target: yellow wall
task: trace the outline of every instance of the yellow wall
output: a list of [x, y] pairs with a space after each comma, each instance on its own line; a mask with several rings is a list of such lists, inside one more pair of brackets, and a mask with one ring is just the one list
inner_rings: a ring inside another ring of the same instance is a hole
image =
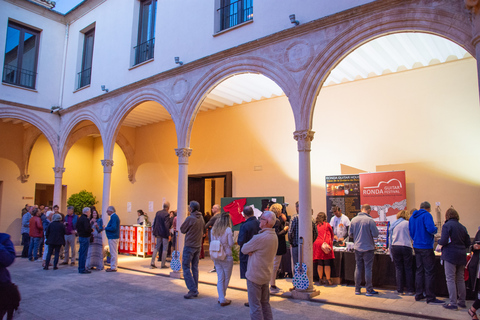
[[[325, 210], [324, 176], [364, 171], [406, 170], [408, 207], [418, 207], [421, 201], [441, 202], [442, 212], [453, 204], [472, 237], [480, 224], [476, 198], [480, 191], [480, 151], [475, 142], [480, 140], [480, 112], [475, 59], [467, 59], [412, 71], [393, 74], [324, 88], [320, 92], [314, 113], [313, 130], [316, 132], [311, 151], [313, 208], [315, 212]], [[292, 112], [286, 96], [272, 99], [199, 113], [193, 127], [190, 146], [193, 150], [189, 163], [189, 174], [233, 171], [233, 197], [283, 195], [290, 204], [289, 213], [294, 214], [293, 203], [298, 200], [298, 155], [296, 142], [293, 138], [294, 124]], [[136, 219], [136, 209], [148, 211], [148, 201], [154, 201], [154, 212], [148, 212], [152, 220], [155, 211], [160, 209], [164, 198], [171, 202], [171, 209], [177, 208], [178, 159], [175, 154], [176, 136], [173, 121], [167, 121], [135, 129], [122, 127], [122, 132], [135, 150], [134, 162], [138, 167], [133, 185], [128, 179], [126, 158], [120, 148], [115, 145], [112, 177], [111, 204], [116, 207], [123, 224], [133, 224]], [[36, 143], [32, 153], [29, 182], [21, 184], [16, 178], [19, 174], [15, 164], [4, 154], [0, 154], [0, 181], [4, 181], [0, 231], [20, 234], [16, 224], [25, 201], [21, 200], [22, 195], [33, 194], [34, 183], [53, 183], [53, 156], [44, 137]], [[103, 182], [103, 168], [99, 162], [104, 158], [101, 138], [85, 138], [76, 143], [67, 156], [64, 184], [68, 184], [68, 194], [85, 189], [93, 191], [101, 205]], [[132, 202], [132, 212], [127, 214], [127, 202]]]

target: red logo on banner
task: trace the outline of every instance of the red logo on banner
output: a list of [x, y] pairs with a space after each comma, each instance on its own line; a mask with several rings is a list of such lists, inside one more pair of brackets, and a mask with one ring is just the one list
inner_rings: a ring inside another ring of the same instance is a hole
[[396, 219], [395, 215], [401, 210], [406, 209], [405, 171], [395, 171], [389, 172], [368, 173], [360, 174], [361, 204], [369, 204], [372, 208], [371, 214], [372, 218], [377, 219], [381, 221], [390, 220], [392, 221]]

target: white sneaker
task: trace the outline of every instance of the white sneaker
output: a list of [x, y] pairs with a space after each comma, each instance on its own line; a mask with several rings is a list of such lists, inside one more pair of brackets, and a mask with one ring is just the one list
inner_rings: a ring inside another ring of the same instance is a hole
[[271, 286], [270, 289], [270, 293], [280, 293], [280, 289], [279, 288], [275, 286]]

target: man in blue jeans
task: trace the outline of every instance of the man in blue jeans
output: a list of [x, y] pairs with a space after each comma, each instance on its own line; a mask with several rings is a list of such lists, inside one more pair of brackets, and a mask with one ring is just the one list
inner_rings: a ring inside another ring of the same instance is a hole
[[370, 216], [371, 208], [369, 204], [364, 204], [358, 215], [351, 220], [349, 235], [353, 236], [356, 262], [355, 275], [355, 294], [357, 295], [361, 294], [361, 289], [362, 273], [364, 270], [365, 276], [366, 291], [366, 296], [372, 296], [379, 293], [373, 289], [372, 278], [372, 271], [374, 256], [374, 251], [375, 247], [374, 238], [378, 236], [379, 232], [375, 222]]
[[88, 274], [92, 272], [86, 269], [86, 262], [87, 256], [92, 230], [88, 216], [90, 215], [90, 207], [84, 207], [81, 215], [78, 219], [76, 225], [76, 229], [78, 233], [80, 246], [79, 251], [78, 271], [82, 274]]
[[415, 254], [416, 266], [416, 276], [415, 281], [416, 291], [415, 300], [419, 301], [426, 298], [427, 304], [443, 304], [444, 301], [437, 299], [434, 292], [435, 270], [435, 257], [433, 248], [434, 244], [434, 236], [437, 232], [437, 228], [434, 223], [432, 215], [430, 214], [431, 208], [430, 203], [425, 201], [420, 206], [420, 210], [415, 211], [409, 219], [409, 227], [410, 235], [413, 241], [413, 246]]
[[180, 231], [185, 234], [185, 242], [183, 252], [182, 266], [184, 279], [189, 292], [183, 297], [186, 299], [191, 299], [198, 296], [198, 270], [199, 256], [201, 248], [203, 235], [205, 234], [205, 223], [202, 215], [199, 211], [200, 206], [197, 201], [191, 201], [189, 207], [190, 216], [188, 216], [180, 227]]

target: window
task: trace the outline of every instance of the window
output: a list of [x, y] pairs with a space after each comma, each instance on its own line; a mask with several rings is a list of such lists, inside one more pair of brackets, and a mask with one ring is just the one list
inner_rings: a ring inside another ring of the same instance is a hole
[[9, 21], [7, 32], [4, 66], [2, 82], [8, 83], [30, 88], [35, 88], [38, 51], [39, 43], [39, 32], [35, 31]]
[[253, 19], [253, 0], [221, 0], [220, 15], [220, 31], [230, 28], [234, 26]]
[[143, 0], [140, 4], [140, 8], [139, 23], [137, 45], [134, 49], [135, 53], [135, 65], [141, 63], [150, 59], [153, 59], [154, 55], [155, 26], [156, 6], [157, 0]]
[[83, 52], [82, 61], [81, 72], [78, 73], [78, 82], [77, 89], [81, 88], [90, 84], [91, 82], [91, 74], [93, 54], [94, 40], [95, 29], [92, 29], [85, 33], [84, 40]]

